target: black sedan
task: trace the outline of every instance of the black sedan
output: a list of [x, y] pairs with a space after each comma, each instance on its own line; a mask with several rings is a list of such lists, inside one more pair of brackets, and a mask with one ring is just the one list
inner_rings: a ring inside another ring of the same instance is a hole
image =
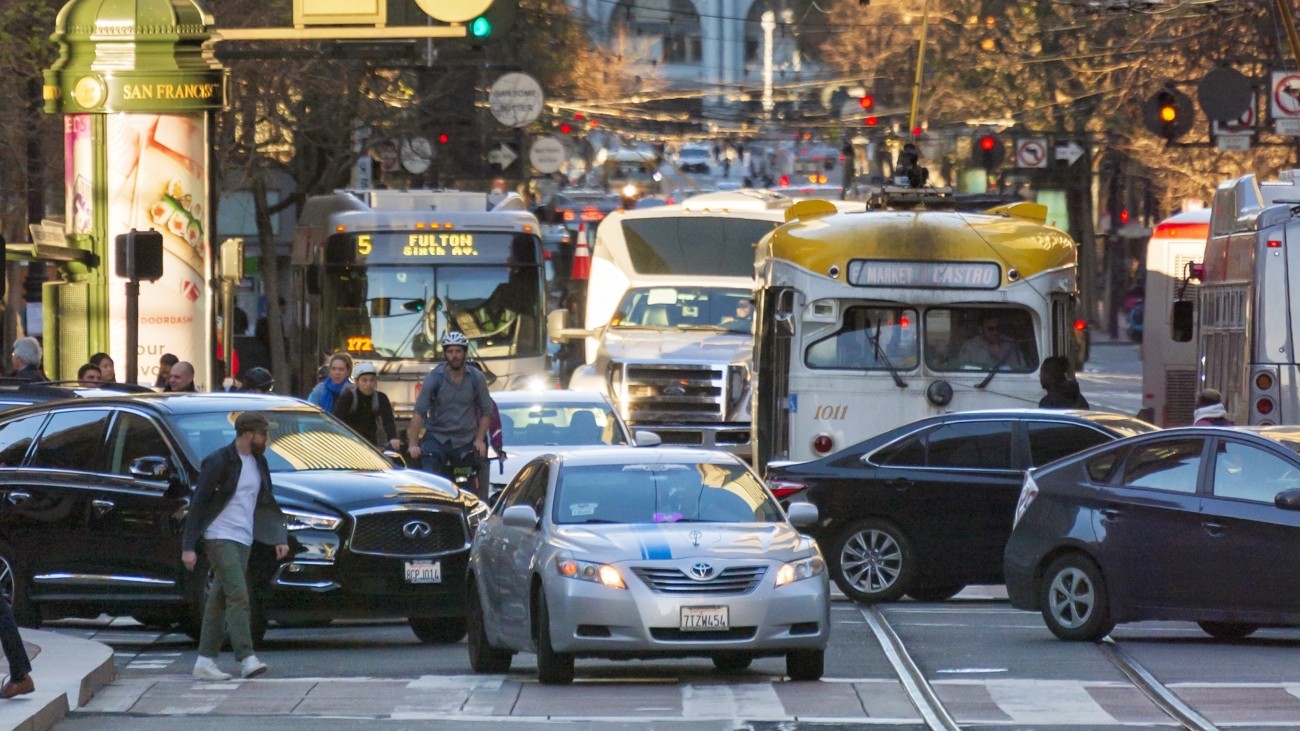
[[1089, 451], [1026, 476], [1017, 507], [1015, 528], [1005, 551], [1006, 584], [1013, 607], [1040, 611], [1050, 631], [1063, 640], [1095, 641], [1106, 636], [1116, 623], [1146, 620], [1196, 621], [1205, 632], [1219, 639], [1243, 638], [1262, 626], [1300, 625], [1300, 434], [1300, 428], [1291, 426], [1254, 429], [1194, 428], [1175, 429], [1129, 439]]
[[812, 531], [829, 563], [832, 578], [847, 596], [861, 602], [893, 601], [906, 594], [917, 600], [936, 601], [951, 597], [967, 585], [1002, 583], [1002, 553], [1010, 533], [1016, 498], [1026, 469], [1043, 465], [1094, 445], [1158, 429], [1153, 425], [1121, 415], [1101, 412], [1024, 409], [946, 414], [907, 424], [816, 461], [768, 468], [769, 486], [785, 505], [798, 499], [816, 505], [822, 518]]
[[207, 571], [187, 572], [181, 564], [181, 531], [202, 458], [233, 440], [235, 416], [244, 411], [266, 412], [272, 421], [266, 453], [276, 496], [288, 519], [291, 554], [286, 562], [253, 566], [256, 635], [270, 618], [284, 624], [318, 624], [342, 617], [406, 617], [416, 635], [425, 642], [455, 642], [465, 635], [463, 579], [473, 532], [487, 510], [475, 497], [432, 475], [400, 468], [335, 419], [296, 398], [250, 394], [174, 394], [104, 395], [36, 404], [0, 414], [0, 585], [22, 621], [32, 625], [44, 618], [129, 614], [149, 624], [179, 622], [183, 630], [197, 638]]

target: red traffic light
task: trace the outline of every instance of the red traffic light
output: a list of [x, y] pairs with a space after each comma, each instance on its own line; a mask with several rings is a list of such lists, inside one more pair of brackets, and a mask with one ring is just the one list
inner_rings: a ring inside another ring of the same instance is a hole
[[993, 150], [997, 143], [995, 138], [989, 134], [980, 138], [979, 142], [979, 146], [982, 150], [987, 152]]
[[917, 126], [911, 129], [911, 133], [913, 138], [917, 138], [921, 137], [924, 131], [921, 126]]
[[864, 94], [859, 100], [861, 108], [865, 110], [870, 110], [874, 108], [874, 97], [870, 94]]
[[865, 125], [872, 127], [877, 126], [878, 122], [878, 118], [875, 116], [867, 116], [865, 119]]
[[559, 131], [564, 134], [570, 134], [572, 131], [572, 127], [569, 123], [565, 122], [559, 125]]
[[450, 138], [449, 133], [443, 132], [438, 134], [437, 140], [440, 145], [445, 145], [449, 143]]
[[1122, 209], [1119, 214], [1119, 222], [1122, 224], [1128, 224], [1130, 220], [1130, 213], [1127, 209]]

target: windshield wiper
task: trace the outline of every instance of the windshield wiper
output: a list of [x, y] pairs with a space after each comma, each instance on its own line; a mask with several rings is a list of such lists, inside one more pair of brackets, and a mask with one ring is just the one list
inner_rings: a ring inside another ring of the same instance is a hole
[[985, 389], [993, 379], [999, 369], [1005, 365], [1014, 351], [1007, 347], [1004, 353], [992, 367], [984, 379], [974, 387], [977, 389]]
[[885, 353], [880, 343], [880, 325], [878, 320], [875, 326], [874, 334], [869, 337], [876, 358], [883, 362], [893, 379], [897, 387], [902, 388], [906, 388], [908, 384], [902, 380], [897, 371]]

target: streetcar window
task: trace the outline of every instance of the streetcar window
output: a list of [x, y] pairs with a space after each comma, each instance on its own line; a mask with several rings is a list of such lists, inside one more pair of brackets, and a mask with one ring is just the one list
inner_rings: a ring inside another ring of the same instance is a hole
[[925, 316], [925, 363], [930, 369], [940, 371], [978, 371], [1001, 370], [1026, 373], [1037, 370], [1039, 359], [1033, 318], [1027, 309], [1009, 307], [949, 307], [928, 309]]
[[805, 352], [805, 363], [811, 369], [893, 370], [902, 371], [915, 369], [919, 363], [917, 328], [918, 319], [916, 310], [908, 308], [853, 306], [844, 309], [840, 328], [830, 335], [812, 343]]

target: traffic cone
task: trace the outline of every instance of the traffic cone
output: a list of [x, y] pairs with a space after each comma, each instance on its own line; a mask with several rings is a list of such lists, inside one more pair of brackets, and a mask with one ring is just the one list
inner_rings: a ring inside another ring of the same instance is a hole
[[590, 275], [591, 263], [590, 252], [587, 241], [585, 223], [580, 223], [578, 233], [574, 258], [571, 273], [571, 279], [586, 281]]

